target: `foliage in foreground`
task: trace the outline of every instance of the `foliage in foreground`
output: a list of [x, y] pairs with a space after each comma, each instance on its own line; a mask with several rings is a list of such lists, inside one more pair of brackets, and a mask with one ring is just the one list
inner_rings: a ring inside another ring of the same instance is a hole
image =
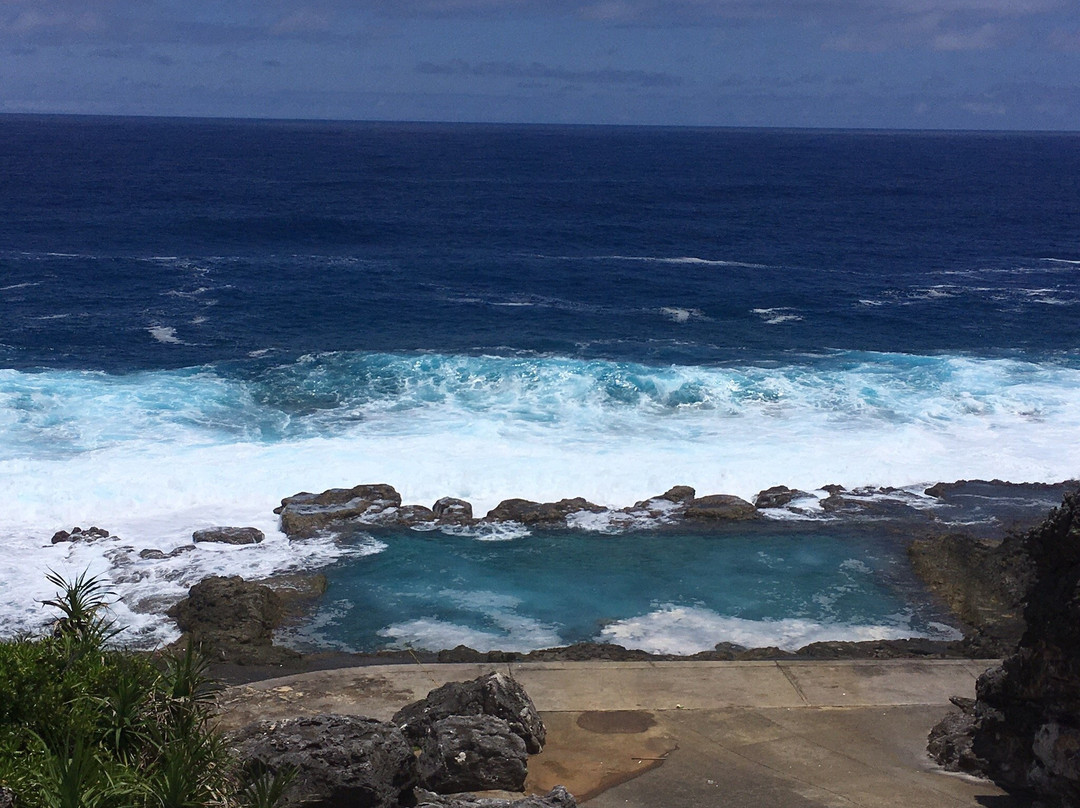
[[267, 808], [277, 802], [289, 776], [243, 776], [211, 720], [216, 690], [207, 675], [206, 663], [192, 646], [163, 660], [109, 646], [119, 632], [106, 615], [108, 593], [100, 580], [84, 573], [70, 583], [54, 573], [47, 577], [59, 590], [56, 598], [45, 603], [61, 612], [50, 635], [0, 642], [0, 784], [16, 792], [18, 808]]

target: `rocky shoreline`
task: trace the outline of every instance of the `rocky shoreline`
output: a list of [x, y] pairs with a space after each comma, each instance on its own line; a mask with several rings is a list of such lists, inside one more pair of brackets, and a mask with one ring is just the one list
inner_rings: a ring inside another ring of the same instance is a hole
[[[957, 641], [914, 639], [814, 643], [790, 652], [776, 647], [748, 648], [724, 642], [692, 656], [653, 654], [612, 644], [590, 642], [526, 652], [480, 651], [463, 646], [439, 651], [394, 651], [302, 654], [273, 643], [273, 631], [310, 613], [325, 590], [326, 580], [322, 575], [284, 575], [261, 581], [211, 576], [192, 587], [187, 598], [169, 608], [168, 614], [185, 634], [203, 645], [225, 680], [246, 681], [291, 672], [373, 664], [428, 662], [491, 662], [597, 660], [645, 661], [703, 660], [955, 658], [998, 658], [1010, 652], [1024, 631], [1023, 598], [1030, 580], [1030, 566], [1019, 548], [1021, 531], [1046, 515], [1041, 505], [1077, 487], [1074, 481], [1056, 484], [1016, 484], [993, 480], [940, 483], [922, 489], [870, 488], [850, 490], [831, 484], [811, 493], [778, 486], [760, 492], [753, 503], [727, 494], [699, 496], [690, 486], [675, 486], [664, 493], [621, 509], [604, 508], [579, 497], [544, 503], [520, 499], [504, 500], [482, 517], [475, 517], [470, 502], [445, 496], [430, 507], [403, 504], [401, 495], [389, 484], [372, 484], [285, 497], [277, 510], [282, 531], [294, 542], [329, 533], [346, 542], [358, 531], [375, 536], [384, 530], [472, 530], [509, 525], [552, 531], [575, 529], [585, 519], [599, 519], [613, 531], [709, 531], [729, 523], [759, 520], [779, 509], [810, 519], [873, 521], [883, 529], [910, 538], [909, 555], [913, 569], [931, 594], [951, 613], [965, 636]], [[951, 509], [974, 508], [990, 513], [997, 506], [1014, 527], [993, 539], [984, 534], [941, 530]], [[194, 548], [197, 542], [243, 545], [263, 542], [264, 534], [252, 527], [200, 528], [191, 541], [168, 554], [147, 548], [138, 554], [145, 559], [173, 556]], [[107, 530], [94, 527], [57, 532], [52, 542], [96, 541], [110, 536]]]

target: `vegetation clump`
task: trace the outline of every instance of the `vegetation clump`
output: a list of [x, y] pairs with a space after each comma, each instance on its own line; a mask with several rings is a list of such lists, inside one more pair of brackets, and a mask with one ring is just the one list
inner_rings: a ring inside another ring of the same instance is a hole
[[44, 603], [60, 612], [49, 634], [0, 642], [0, 786], [14, 793], [16, 808], [263, 808], [276, 804], [289, 775], [244, 771], [237, 764], [212, 720], [217, 687], [207, 676], [207, 664], [192, 644], [172, 655], [158, 656], [121, 649], [114, 642], [120, 631], [107, 615], [109, 593], [101, 580], [84, 573], [71, 582], [54, 573], [47, 577], [59, 590], [55, 598]]

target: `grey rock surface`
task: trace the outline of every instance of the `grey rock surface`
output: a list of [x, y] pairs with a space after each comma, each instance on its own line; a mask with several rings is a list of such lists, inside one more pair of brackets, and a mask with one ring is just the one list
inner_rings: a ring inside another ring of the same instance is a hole
[[466, 716], [453, 716], [433, 722], [424, 738], [420, 740], [419, 773], [422, 786], [438, 793], [454, 793], [476, 790], [495, 790], [520, 791], [524, 786], [527, 770], [527, 753], [525, 742], [514, 732], [506, 721], [489, 715], [470, 715]]

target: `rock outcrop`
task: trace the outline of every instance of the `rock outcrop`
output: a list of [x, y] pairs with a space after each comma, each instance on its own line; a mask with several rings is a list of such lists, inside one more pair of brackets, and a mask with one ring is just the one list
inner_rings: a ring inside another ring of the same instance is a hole
[[781, 485], [769, 488], [759, 492], [755, 498], [754, 505], [757, 509], [781, 508], [786, 506], [796, 499], [811, 496], [805, 492]]
[[1025, 597], [1032, 582], [1033, 568], [1021, 535], [1010, 534], [1000, 543], [984, 542], [963, 534], [947, 534], [914, 541], [909, 547], [908, 553], [914, 570], [932, 592], [942, 599], [962, 625], [970, 655], [985, 658], [1001, 657], [1011, 653], [1025, 630], [1024, 609]]
[[978, 679], [974, 703], [958, 703], [962, 710], [947, 717], [931, 734], [930, 752], [947, 768], [985, 774], [1006, 788], [1035, 793], [1044, 806], [1080, 806], [1080, 492], [1066, 496], [1061, 507], [1054, 510], [1043, 524], [1024, 535], [1021, 547], [1031, 564], [1031, 582], [1024, 611], [1026, 629], [1015, 653]]
[[534, 795], [515, 800], [508, 800], [484, 798], [478, 798], [470, 794], [456, 794], [452, 796], [445, 796], [418, 789], [416, 795], [418, 800], [416, 808], [577, 808], [577, 803], [573, 796], [562, 786], [557, 786], [545, 795]]
[[302, 492], [283, 499], [279, 508], [274, 511], [279, 514], [282, 532], [291, 538], [308, 538], [328, 527], [362, 517], [371, 518], [391, 508], [401, 507], [401, 496], [392, 486], [385, 484], [357, 485], [350, 489], [335, 488], [316, 494]]
[[413, 741], [419, 743], [430, 731], [435, 722], [454, 716], [491, 716], [505, 720], [512, 732], [523, 740], [528, 751], [534, 754], [541, 750], [546, 739], [546, 730], [531, 699], [519, 683], [508, 675], [496, 672], [479, 677], [471, 681], [449, 683], [431, 691], [425, 699], [408, 705], [397, 712], [391, 720]]
[[758, 518], [760, 515], [754, 505], [738, 497], [730, 495], [710, 495], [704, 497], [696, 498], [687, 503], [684, 518], [694, 520], [744, 520]]
[[51, 543], [54, 544], [65, 542], [80, 542], [78, 541], [90, 542], [111, 537], [109, 531], [95, 526], [86, 529], [76, 526], [70, 531], [61, 530], [56, 532], [51, 539]]
[[211, 542], [238, 545], [245, 545], [261, 543], [265, 538], [265, 533], [253, 527], [240, 527], [216, 526], [194, 531], [192, 538], [195, 543], [204, 542]]
[[508, 499], [501, 502], [486, 515], [485, 520], [491, 522], [511, 521], [526, 525], [565, 525], [566, 516], [583, 511], [596, 513], [604, 511], [604, 508], [579, 497], [571, 499], [563, 499], [556, 502], [540, 503], [522, 499]]
[[337, 715], [318, 715], [308, 717], [256, 723], [234, 734], [230, 739], [234, 752], [245, 770], [277, 772], [286, 767], [295, 771], [295, 776], [284, 796], [282, 806], [304, 805], [313, 808], [394, 808], [412, 803], [412, 791], [418, 783], [417, 763], [411, 746], [398, 728], [391, 724], [361, 717]]
[[296, 652], [273, 645], [272, 632], [281, 622], [284, 610], [280, 596], [267, 586], [247, 581], [237, 575], [229, 578], [212, 576], [191, 587], [188, 597], [171, 607], [167, 613], [191, 641], [201, 646], [204, 653], [212, 660], [250, 664], [277, 664], [298, 657]]
[[437, 793], [454, 793], [478, 790], [522, 791], [527, 772], [527, 752], [524, 740], [514, 732], [505, 720], [489, 715], [449, 716], [431, 723], [428, 731], [419, 741], [420, 752], [418, 763], [421, 785]]

